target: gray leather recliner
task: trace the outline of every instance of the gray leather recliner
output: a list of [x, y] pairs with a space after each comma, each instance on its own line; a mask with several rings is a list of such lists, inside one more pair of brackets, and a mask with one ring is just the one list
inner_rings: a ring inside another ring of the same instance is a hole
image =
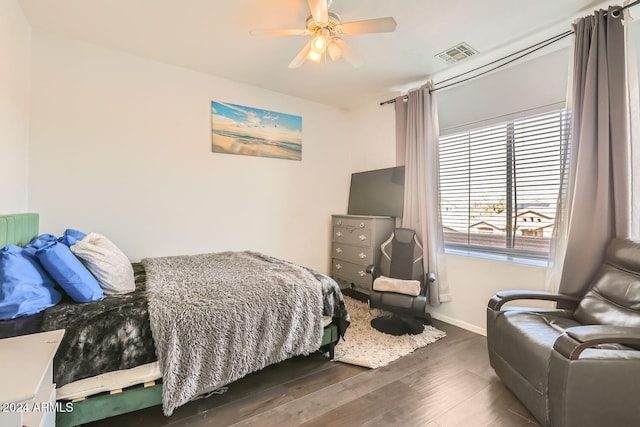
[[[571, 427], [602, 426], [640, 426], [640, 243], [624, 239], [613, 239], [606, 250], [605, 261], [593, 279], [589, 291], [581, 298], [544, 292], [510, 291], [499, 292], [489, 301], [487, 312], [487, 337], [490, 363], [500, 378], [522, 402], [543, 426]], [[534, 299], [559, 302], [564, 309], [538, 309], [504, 306], [508, 301]]]

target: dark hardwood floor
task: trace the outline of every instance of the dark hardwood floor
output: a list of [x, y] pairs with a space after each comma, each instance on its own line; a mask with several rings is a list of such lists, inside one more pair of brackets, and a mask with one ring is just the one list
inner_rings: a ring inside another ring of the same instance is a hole
[[536, 422], [530, 414], [499, 380], [489, 365], [485, 337], [435, 320], [433, 325], [447, 332], [447, 337], [398, 360], [383, 368], [372, 370], [330, 361], [321, 355], [298, 357], [266, 368], [229, 385], [226, 393], [191, 402], [177, 409], [171, 417], [164, 417], [159, 406], [90, 424], [91, 427], [116, 426], [285, 426], [423, 426], [430, 427], [463, 426], [537, 426]]

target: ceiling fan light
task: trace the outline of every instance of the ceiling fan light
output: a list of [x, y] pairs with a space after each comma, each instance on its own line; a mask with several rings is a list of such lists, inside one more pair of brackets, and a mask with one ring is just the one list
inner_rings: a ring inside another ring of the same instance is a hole
[[323, 33], [325, 32], [319, 32], [313, 39], [311, 45], [312, 50], [318, 53], [324, 53], [327, 47], [327, 36]]
[[342, 41], [339, 39], [332, 39], [329, 43], [327, 49], [330, 57], [332, 61], [335, 61], [341, 58], [342, 58], [344, 50], [343, 50], [342, 46], [338, 40]]
[[306, 58], [315, 63], [320, 63], [320, 62], [322, 58], [322, 53], [318, 52], [314, 51], [316, 50], [311, 49], [308, 53]]

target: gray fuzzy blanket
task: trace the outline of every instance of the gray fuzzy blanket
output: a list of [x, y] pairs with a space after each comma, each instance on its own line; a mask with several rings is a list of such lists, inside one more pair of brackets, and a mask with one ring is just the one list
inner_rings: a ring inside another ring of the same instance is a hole
[[225, 252], [214, 254], [142, 259], [147, 275], [147, 287], [150, 324], [163, 377], [163, 412], [170, 416], [176, 408], [198, 395], [215, 389], [271, 364], [276, 363], [296, 355], [308, 354], [319, 349], [322, 337], [322, 298], [321, 285], [308, 270], [294, 264], [254, 252]]

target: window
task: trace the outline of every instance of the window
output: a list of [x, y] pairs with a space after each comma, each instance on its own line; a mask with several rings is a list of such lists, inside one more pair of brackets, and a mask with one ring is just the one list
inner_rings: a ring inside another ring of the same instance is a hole
[[568, 133], [568, 114], [565, 109], [459, 133], [441, 135], [440, 140], [440, 203], [445, 247], [486, 252], [495, 252], [519, 256], [544, 258], [548, 255], [555, 216], [560, 181], [561, 147]]

